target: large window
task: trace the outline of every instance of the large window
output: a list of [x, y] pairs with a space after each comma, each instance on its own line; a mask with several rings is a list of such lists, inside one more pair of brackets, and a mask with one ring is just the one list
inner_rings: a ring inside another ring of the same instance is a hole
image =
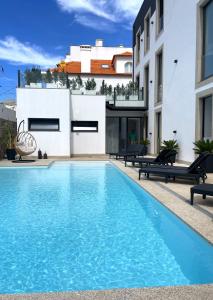
[[157, 0], [157, 34], [158, 34], [163, 30], [164, 24], [164, 0]]
[[212, 112], [213, 114], [212, 107], [212, 96], [208, 96], [208, 97], [203, 98], [203, 103], [202, 101], [203, 110], [202, 108], [203, 113], [202, 124], [202, 138], [205, 139], [211, 139], [213, 138], [212, 121]]
[[145, 54], [150, 48], [150, 11], [145, 18], [144, 30], [145, 34], [144, 33], [145, 37], [144, 46], [145, 48], [144, 47]]
[[140, 61], [140, 35], [141, 37], [140, 29], [136, 36], [136, 63], [139, 63]]
[[149, 65], [147, 65], [144, 70], [144, 96], [145, 104], [148, 108], [149, 102]]
[[203, 79], [206, 79], [213, 75], [213, 0], [210, 0], [207, 4], [207, 5], [203, 7]]
[[98, 132], [98, 121], [72, 121], [71, 126], [71, 131], [74, 132]]
[[29, 118], [28, 121], [28, 130], [31, 131], [59, 131], [59, 119], [53, 118]]
[[157, 55], [156, 58], [156, 102], [162, 102], [163, 88], [163, 54], [161, 50]]
[[125, 62], [125, 73], [132, 73], [132, 63], [131, 62], [127, 62], [126, 64]]

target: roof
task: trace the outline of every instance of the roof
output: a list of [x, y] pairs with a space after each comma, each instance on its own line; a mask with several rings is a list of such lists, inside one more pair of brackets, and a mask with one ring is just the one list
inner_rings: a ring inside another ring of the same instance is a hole
[[[104, 74], [102, 75], [108, 74], [112, 75], [116, 74], [116, 72], [112, 64], [112, 61], [110, 60], [91, 60], [91, 74]], [[110, 67], [106, 68], [103, 68], [102, 65], [107, 65]]]
[[127, 52], [124, 52], [120, 54], [116, 54], [114, 55], [112, 60], [112, 64], [114, 64], [115, 59], [118, 57], [131, 57], [134, 55], [130, 52], [126, 51]]
[[[129, 76], [129, 73], [116, 73], [116, 71], [114, 67], [114, 60], [118, 57], [132, 57], [132, 53], [130, 52], [125, 52], [118, 54], [114, 55], [112, 60], [91, 60], [91, 72], [87, 73], [87, 74], [94, 75], [112, 75], [117, 76], [115, 75]], [[71, 74], [86, 74], [86, 73], [81, 72], [81, 63], [80, 61], [76, 61], [66, 62], [63, 61], [59, 64], [58, 64], [56, 69], [55, 70], [59, 72], [63, 72]], [[102, 65], [106, 65], [105, 67]]]
[[81, 62], [75, 61], [71, 61], [71, 62], [60, 64], [58, 65], [56, 70], [60, 72], [71, 73], [81, 73]]

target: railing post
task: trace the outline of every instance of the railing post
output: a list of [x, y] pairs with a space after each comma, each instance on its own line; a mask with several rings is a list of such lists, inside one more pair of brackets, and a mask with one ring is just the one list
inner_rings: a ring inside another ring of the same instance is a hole
[[116, 103], [116, 88], [114, 88], [114, 107]]
[[18, 77], [18, 88], [22, 87], [21, 86], [21, 72], [22, 71], [18, 70], [18, 75], [17, 73]]

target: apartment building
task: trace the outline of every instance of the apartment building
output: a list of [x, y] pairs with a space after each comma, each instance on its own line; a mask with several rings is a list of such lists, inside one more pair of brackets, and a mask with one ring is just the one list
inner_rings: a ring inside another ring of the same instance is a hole
[[190, 161], [194, 160], [193, 142], [199, 139], [206, 138], [213, 139], [213, 107], [212, 103], [213, 99], [213, 0], [144, 0], [133, 26], [133, 49], [134, 55], [133, 76], [143, 90], [144, 99], [148, 105], [147, 114], [147, 137], [151, 140], [150, 153], [158, 153], [162, 140], [167, 139], [176, 139], [180, 145], [179, 159], [183, 161]]

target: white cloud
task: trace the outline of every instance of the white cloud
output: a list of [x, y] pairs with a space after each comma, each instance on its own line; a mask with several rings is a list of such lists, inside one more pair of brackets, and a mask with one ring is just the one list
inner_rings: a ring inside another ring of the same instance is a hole
[[109, 20], [114, 21], [114, 16], [112, 15], [104, 9], [102, 9], [106, 7], [106, 1], [92, 0], [56, 0], [61, 8], [63, 10], [69, 12], [88, 12], [100, 17], [102, 17]]
[[83, 15], [76, 14], [75, 17], [74, 21], [86, 27], [90, 27], [91, 28], [99, 31], [110, 32], [114, 32], [115, 30], [114, 26], [113, 24], [99, 18], [95, 18]]
[[[143, 0], [56, 0], [60, 8], [64, 11], [71, 13], [75, 13], [83, 15], [86, 13], [92, 14], [95, 16], [105, 19], [114, 23], [126, 23], [132, 24], [142, 4]], [[86, 26], [86, 24], [83, 25]]]
[[23, 43], [19, 41], [15, 38], [10, 36], [11, 37], [7, 37], [3, 40], [0, 40], [0, 59], [9, 61], [10, 63], [15, 64], [27, 64], [38, 65], [42, 67], [48, 67], [53, 66], [60, 61], [60, 57], [56, 57], [52, 55], [46, 53], [40, 48], [38, 46], [32, 45], [28, 43]]

